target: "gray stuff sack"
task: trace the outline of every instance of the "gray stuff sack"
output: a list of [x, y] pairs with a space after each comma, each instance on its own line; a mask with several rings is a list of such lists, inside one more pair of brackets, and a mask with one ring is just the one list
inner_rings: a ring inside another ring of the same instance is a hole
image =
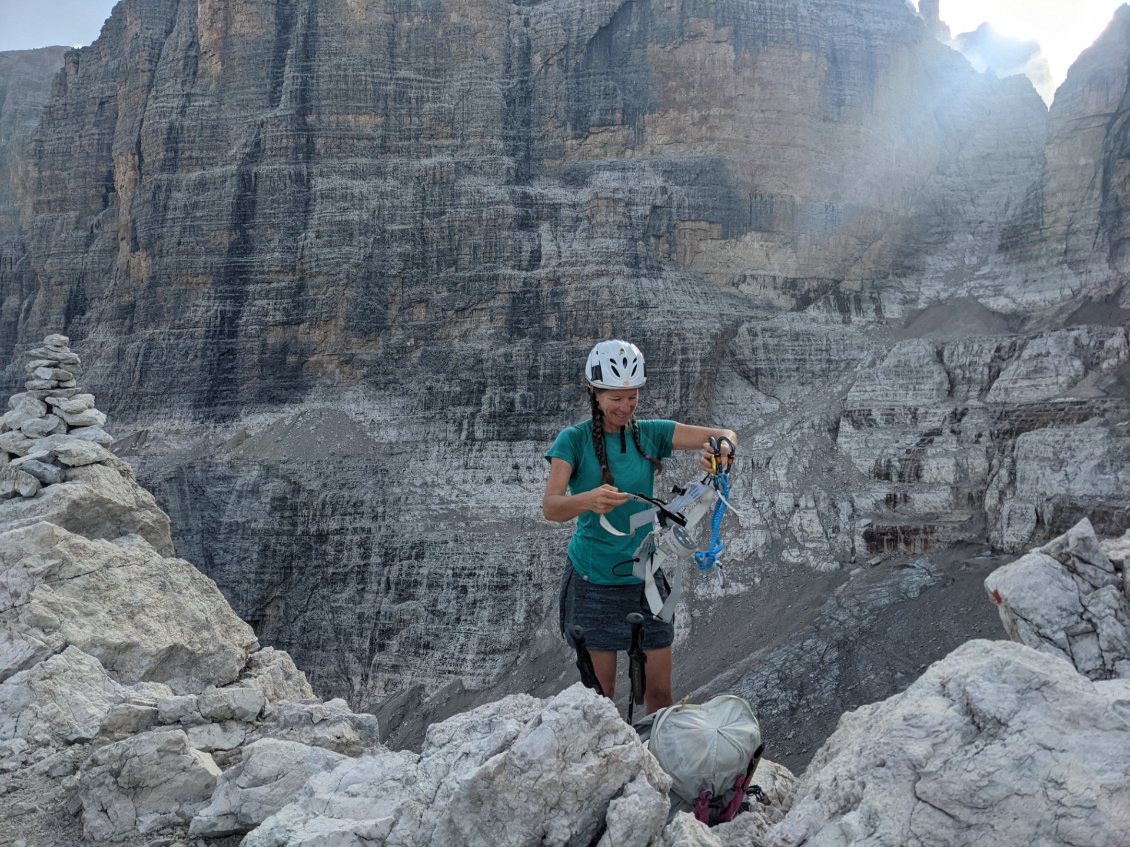
[[672, 812], [687, 811], [709, 826], [731, 820], [741, 809], [763, 750], [761, 726], [747, 701], [734, 695], [720, 695], [700, 705], [682, 704], [661, 709], [637, 726], [637, 730], [660, 765], [672, 778]]

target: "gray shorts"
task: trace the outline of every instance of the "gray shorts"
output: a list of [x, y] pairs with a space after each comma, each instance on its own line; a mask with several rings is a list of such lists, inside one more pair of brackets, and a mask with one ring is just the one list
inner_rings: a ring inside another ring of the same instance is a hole
[[[674, 641], [674, 624], [662, 621], [651, 614], [643, 595], [643, 583], [624, 585], [599, 585], [583, 580], [568, 560], [559, 591], [559, 609], [561, 633], [572, 646], [576, 646], [569, 634], [574, 626], [580, 626], [584, 631], [585, 645], [588, 650], [603, 651], [628, 651], [631, 646], [631, 626], [625, 619], [630, 612], [641, 612], [644, 617], [642, 648], [646, 651], [669, 647]], [[658, 578], [658, 584], [661, 594], [665, 599], [669, 590], [664, 578]]]

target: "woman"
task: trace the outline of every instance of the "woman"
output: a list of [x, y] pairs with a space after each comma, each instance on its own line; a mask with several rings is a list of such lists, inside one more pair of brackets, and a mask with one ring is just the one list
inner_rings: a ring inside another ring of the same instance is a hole
[[[567, 551], [571, 565], [563, 583], [563, 631], [582, 626], [597, 679], [606, 697], [614, 697], [618, 651], [630, 649], [631, 629], [625, 618], [631, 611], [644, 614], [643, 647], [647, 657], [645, 705], [648, 713], [672, 704], [672, 660], [673, 624], [654, 618], [642, 596], [642, 581], [632, 576], [633, 556], [649, 527], [629, 533], [630, 515], [650, 507], [647, 503], [629, 499], [628, 493], [653, 496], [654, 475], [662, 470], [662, 460], [676, 450], [704, 449], [701, 466], [710, 471], [710, 438], [726, 438], [736, 445], [737, 435], [730, 429], [693, 426], [666, 420], [636, 420], [635, 412], [646, 377], [643, 355], [633, 343], [615, 340], [598, 343], [589, 354], [585, 369], [593, 418], [560, 432], [546, 456], [551, 468], [543, 500], [543, 515], [555, 523], [579, 519]], [[599, 525], [602, 514], [623, 536], [610, 533]]]

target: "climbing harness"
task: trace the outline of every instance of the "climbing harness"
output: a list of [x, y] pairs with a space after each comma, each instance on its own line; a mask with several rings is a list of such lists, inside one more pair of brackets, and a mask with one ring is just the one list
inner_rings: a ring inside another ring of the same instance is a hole
[[[653, 615], [666, 622], [671, 621], [682, 591], [683, 576], [687, 562], [694, 559], [702, 571], [715, 567], [724, 588], [725, 580], [718, 558], [724, 546], [719, 534], [721, 523], [727, 509], [732, 509], [729, 500], [729, 472], [733, 464], [735, 448], [730, 438], [709, 439], [712, 450], [711, 471], [706, 477], [683, 488], [675, 488], [676, 497], [669, 502], [636, 494], [629, 494], [629, 499], [650, 504], [649, 508], [633, 514], [629, 521], [629, 531], [625, 533], [612, 526], [605, 515], [601, 515], [600, 526], [613, 535], [626, 536], [649, 524], [653, 526], [633, 555], [633, 576], [644, 581], [644, 596]], [[694, 530], [713, 506], [711, 541], [706, 551], [699, 552]], [[654, 575], [668, 565], [672, 565], [668, 582], [671, 592], [663, 599]], [[721, 451], [723, 443], [729, 447], [729, 454], [724, 459]]]

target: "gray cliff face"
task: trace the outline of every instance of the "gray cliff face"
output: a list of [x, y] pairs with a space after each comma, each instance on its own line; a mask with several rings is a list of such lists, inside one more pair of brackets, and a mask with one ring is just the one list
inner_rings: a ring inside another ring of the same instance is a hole
[[[809, 582], [832, 594], [848, 581], [840, 567], [969, 543], [1013, 550], [1053, 536], [1086, 515], [1106, 535], [1127, 528], [1128, 338], [1120, 188], [1130, 24], [1125, 9], [1072, 71], [1050, 114], [1027, 81], [979, 76], [900, 0], [731, 2], [434, 2], [123, 0], [94, 46], [71, 53], [13, 174], [19, 232], [4, 237], [0, 284], [0, 363], [15, 375], [23, 352], [49, 332], [65, 332], [84, 359], [87, 382], [118, 424], [119, 448], [173, 518], [178, 552], [211, 575], [262, 641], [292, 652], [320, 692], [368, 709], [409, 690], [438, 715], [446, 701], [536, 683], [552, 689], [565, 659], [552, 641], [552, 600], [568, 530], [540, 520], [544, 449], [560, 427], [586, 415], [579, 366], [594, 338], [631, 336], [648, 354], [650, 378], [641, 415], [730, 424], [741, 435], [726, 563], [732, 581], [721, 601], [703, 586], [691, 591], [678, 637], [696, 667], [720, 660], [700, 636], [715, 629], [753, 655], [765, 644], [724, 635], [723, 616], [761, 633]], [[779, 718], [840, 713], [845, 690], [802, 691], [808, 656], [782, 662], [780, 686], [803, 692]], [[869, 594], [872, 609], [894, 607], [926, 589], [892, 569]], [[917, 612], [939, 621], [970, 574], [955, 568]], [[841, 608], [810, 597], [795, 633]], [[916, 643], [908, 668], [942, 655], [954, 642]], [[862, 627], [844, 622], [838, 649], [864, 649]], [[660, 487], [687, 480], [694, 465], [675, 462]], [[863, 687], [879, 698], [901, 685], [888, 676]]]
[[52, 79], [60, 68], [67, 48], [61, 46], [32, 50], [0, 52], [0, 222], [4, 227], [5, 239], [13, 233], [9, 229], [15, 222], [15, 210], [11, 207], [13, 175], [10, 170], [22, 142], [33, 132], [41, 114], [49, 99]]
[[[51, 81], [61, 66], [66, 48], [59, 47], [34, 50], [0, 52], [0, 271], [7, 279], [0, 286], [4, 296], [23, 300], [23, 293], [9, 289], [7, 277], [15, 272], [23, 251], [18, 245], [18, 211], [14, 204], [15, 168], [21, 146], [34, 130], [51, 93]], [[14, 338], [19, 331], [19, 310], [13, 306], [5, 307], [0, 313], [3, 328], [0, 335]], [[7, 354], [0, 355], [7, 364]]]

